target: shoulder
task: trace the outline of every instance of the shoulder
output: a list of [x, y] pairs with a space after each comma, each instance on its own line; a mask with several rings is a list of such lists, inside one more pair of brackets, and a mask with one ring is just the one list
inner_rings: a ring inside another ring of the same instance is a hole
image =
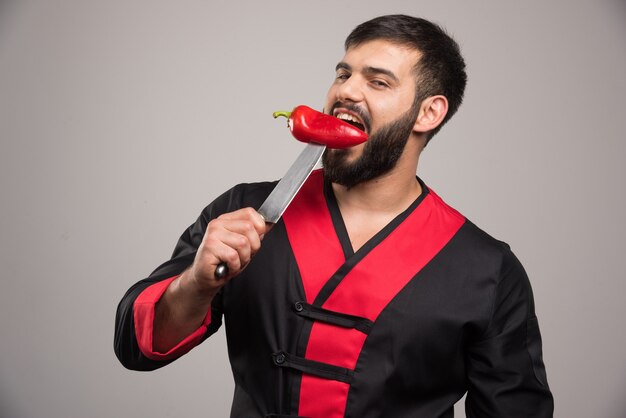
[[468, 219], [458, 233], [458, 237], [463, 253], [462, 257], [471, 267], [473, 271], [480, 272], [480, 276], [489, 283], [495, 294], [501, 292], [520, 295], [524, 294], [531, 295], [530, 284], [526, 271], [508, 243], [493, 237]]
[[497, 270], [504, 272], [511, 268], [521, 268], [521, 265], [511, 249], [510, 245], [506, 242], [494, 237], [448, 204], [431, 189], [429, 187], [429, 193], [434, 198], [435, 204], [441, 208], [441, 210], [463, 219], [463, 223], [455, 235], [451, 243], [458, 251], [463, 253], [462, 258], [466, 260], [472, 260], [478, 265], [489, 266], [491, 270]]
[[517, 258], [508, 243], [494, 237], [479, 227], [467, 218], [462, 232], [467, 236], [468, 241], [474, 244], [467, 250], [471, 251], [473, 250], [482, 254], [486, 257], [497, 260], [500, 265], [503, 272], [514, 266], [521, 266]]
[[204, 207], [197, 219], [181, 235], [173, 253], [172, 258], [180, 257], [184, 255], [193, 255], [201, 243], [209, 222], [223, 214], [231, 212], [246, 207], [252, 207], [257, 209], [275, 186], [277, 182], [242, 183], [235, 186], [228, 190]]
[[252, 207], [257, 209], [267, 197], [276, 185], [278, 181], [264, 181], [266, 182], [244, 183], [238, 184], [225, 192], [214, 200], [203, 209], [202, 213], [202, 217], [208, 220], [215, 218], [224, 213], [230, 212], [247, 207]]
[[233, 187], [228, 193], [231, 198], [233, 198], [239, 202], [241, 207], [253, 206], [256, 207], [260, 206], [274, 188], [278, 182], [277, 180], [275, 181], [270, 181], [251, 183], [241, 183]]

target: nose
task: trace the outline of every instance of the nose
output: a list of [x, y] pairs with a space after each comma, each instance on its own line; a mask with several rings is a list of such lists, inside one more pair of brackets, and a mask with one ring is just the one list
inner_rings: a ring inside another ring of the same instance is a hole
[[353, 75], [349, 78], [345, 80], [337, 86], [336, 95], [337, 99], [341, 102], [347, 102], [345, 101], [355, 102], [359, 102], [363, 100], [363, 93], [357, 77]]

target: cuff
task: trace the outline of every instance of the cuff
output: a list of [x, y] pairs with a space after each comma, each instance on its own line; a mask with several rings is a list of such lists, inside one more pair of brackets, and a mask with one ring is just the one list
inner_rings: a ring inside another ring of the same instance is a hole
[[155, 306], [171, 282], [179, 276], [175, 276], [168, 279], [155, 283], [143, 290], [134, 302], [134, 323], [136, 338], [139, 348], [143, 355], [152, 360], [171, 360], [177, 358], [186, 353], [201, 342], [207, 328], [211, 321], [211, 309], [209, 308], [202, 324], [198, 329], [186, 337], [174, 347], [165, 353], [161, 353], [153, 351], [153, 327], [155, 310]]

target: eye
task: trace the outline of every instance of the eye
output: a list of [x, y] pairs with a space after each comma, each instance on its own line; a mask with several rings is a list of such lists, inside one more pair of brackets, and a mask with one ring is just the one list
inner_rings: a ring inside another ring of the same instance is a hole
[[349, 73], [341, 72], [336, 74], [336, 80], [341, 80], [339, 81], [347, 80], [350, 76], [350, 74]]
[[382, 80], [373, 80], [372, 79], [371, 84], [378, 88], [385, 88], [389, 87], [389, 84], [386, 82]]

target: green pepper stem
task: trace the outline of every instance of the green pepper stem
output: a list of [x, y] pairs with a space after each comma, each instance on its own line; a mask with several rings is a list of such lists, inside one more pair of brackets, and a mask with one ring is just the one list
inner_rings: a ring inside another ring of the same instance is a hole
[[277, 111], [273, 113], [273, 117], [276, 118], [280, 117], [281, 116], [286, 117], [288, 120], [290, 117], [292, 112], [288, 111]]

